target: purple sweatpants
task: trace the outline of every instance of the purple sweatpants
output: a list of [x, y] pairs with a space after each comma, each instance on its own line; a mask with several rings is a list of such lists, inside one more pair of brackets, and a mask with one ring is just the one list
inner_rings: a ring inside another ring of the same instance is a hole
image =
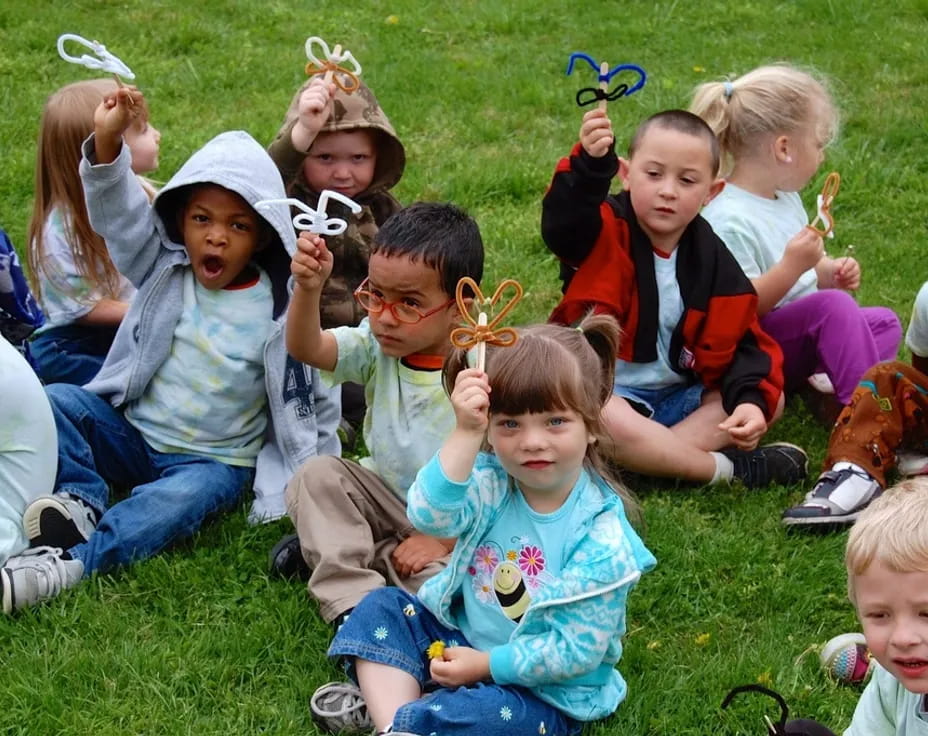
[[863, 374], [878, 362], [895, 359], [902, 335], [901, 321], [891, 309], [884, 307], [860, 307], [847, 292], [835, 289], [824, 289], [768, 312], [760, 320], [762, 328], [779, 343], [784, 355], [784, 375], [787, 392], [791, 392], [801, 387], [808, 376], [820, 372], [826, 373], [834, 386], [837, 399], [847, 406]]

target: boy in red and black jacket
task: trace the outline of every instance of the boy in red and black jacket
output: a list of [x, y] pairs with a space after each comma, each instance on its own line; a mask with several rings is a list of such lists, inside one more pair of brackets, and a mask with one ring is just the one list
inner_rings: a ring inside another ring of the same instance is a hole
[[[625, 332], [617, 358], [615, 391], [603, 414], [615, 443], [615, 461], [633, 472], [713, 483], [738, 479], [748, 487], [797, 482], [806, 476], [807, 458], [802, 449], [783, 443], [758, 447], [759, 440], [783, 411], [782, 355], [778, 345], [758, 326], [755, 290], [725, 246], [698, 213], [721, 189], [718, 140], [700, 118], [679, 109], [656, 114], [640, 125], [632, 140], [627, 160], [616, 157], [611, 124], [605, 111], [596, 109], [584, 115], [579, 141], [569, 157], [561, 160], [543, 202], [542, 233], [549, 248], [561, 259], [565, 295], [551, 317], [552, 321], [573, 324], [589, 309], [613, 314]], [[617, 196], [609, 196], [609, 185], [618, 172], [626, 190]]]

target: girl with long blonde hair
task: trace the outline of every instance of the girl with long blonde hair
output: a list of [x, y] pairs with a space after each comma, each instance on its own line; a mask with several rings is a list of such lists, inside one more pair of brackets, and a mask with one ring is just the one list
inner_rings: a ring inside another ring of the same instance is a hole
[[[34, 207], [28, 230], [28, 256], [33, 288], [46, 314], [47, 322], [33, 340], [32, 351], [41, 378], [47, 383], [61, 382], [79, 384], [87, 383], [99, 369], [136, 289], [113, 266], [103, 240], [90, 226], [78, 169], [82, 144], [93, 130], [94, 114], [106, 95], [116, 90], [116, 83], [108, 78], [71, 83], [50, 95], [43, 112], [37, 146]], [[132, 166], [137, 175], [157, 168], [160, 133], [149, 123], [147, 109], [126, 136], [126, 142], [132, 152]]]

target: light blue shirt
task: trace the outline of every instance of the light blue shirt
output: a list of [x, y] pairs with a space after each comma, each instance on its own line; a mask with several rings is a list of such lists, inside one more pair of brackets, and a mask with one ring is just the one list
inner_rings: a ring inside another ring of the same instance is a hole
[[[38, 270], [37, 275], [40, 287], [40, 299], [47, 321], [37, 332], [70, 324], [89, 313], [106, 295], [81, 275], [72, 254], [63, 219], [58, 209], [53, 209], [46, 220], [43, 232], [44, 267]], [[115, 298], [129, 303], [135, 295], [136, 290], [123, 275], [118, 275], [119, 292]]]
[[922, 285], [917, 295], [913, 307], [912, 315], [906, 335], [906, 344], [913, 354], [922, 357], [928, 357], [928, 282]]
[[[527, 504], [522, 493], [514, 490], [506, 498], [499, 516], [485, 534], [474, 551], [467, 568], [469, 580], [461, 587], [461, 596], [451, 610], [455, 623], [473, 647], [485, 651], [507, 643], [533, 597], [544, 587], [557, 580], [561, 574], [563, 551], [575, 531], [563, 522], [571, 515], [579, 494], [572, 492], [560, 509], [548, 514], [538, 513]], [[584, 477], [577, 482], [587, 482]]]
[[52, 492], [57, 471], [58, 444], [55, 423], [46, 393], [33, 370], [16, 348], [0, 336], [0, 467], [0, 566], [10, 556], [21, 552], [28, 544], [23, 532], [22, 516], [26, 506], [38, 497]]
[[197, 283], [192, 268], [184, 274], [182, 315], [175, 329], [170, 354], [157, 370], [142, 397], [128, 406], [125, 416], [152, 447], [161, 452], [203, 455], [231, 465], [254, 467], [266, 426], [266, 395], [264, 379], [264, 345], [273, 326], [270, 279], [262, 270], [257, 283], [246, 288], [209, 290]]
[[[760, 197], [727, 182], [723, 191], [702, 210], [702, 215], [726, 245], [749, 279], [755, 279], [767, 272], [783, 258], [787, 243], [808, 224], [808, 217], [798, 193], [777, 191], [775, 199]], [[817, 291], [817, 275], [814, 268], [803, 273], [777, 304], [781, 306]]]

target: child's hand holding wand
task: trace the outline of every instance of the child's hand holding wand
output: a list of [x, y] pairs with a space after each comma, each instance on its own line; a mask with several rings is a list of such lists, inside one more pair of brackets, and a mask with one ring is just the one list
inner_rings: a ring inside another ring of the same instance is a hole
[[297, 286], [307, 292], [319, 292], [331, 273], [333, 266], [333, 258], [322, 237], [318, 234], [303, 230], [297, 240], [297, 249], [292, 259], [291, 266], [291, 272]]
[[601, 158], [609, 152], [614, 140], [611, 122], [605, 110], [597, 108], [589, 111], [583, 116], [580, 132], [580, 141], [583, 148], [590, 157]]
[[489, 421], [488, 413], [490, 387], [485, 373], [475, 368], [464, 369], [457, 375], [454, 388], [450, 397], [456, 420], [456, 427], [443, 445], [439, 453], [440, 464], [448, 479], [457, 482], [466, 482], [470, 476], [476, 456], [482, 445]]
[[319, 132], [325, 125], [332, 113], [333, 103], [336, 87], [334, 82], [325, 80], [323, 76], [316, 76], [301, 94], [298, 103], [298, 118], [291, 131], [291, 142], [297, 151], [308, 151]]
[[850, 254], [854, 246], [848, 246], [848, 254], [840, 258], [835, 259], [835, 270], [833, 276], [833, 283], [835, 288], [842, 289], [848, 291], [855, 291], [860, 287], [861, 279], [861, 271], [860, 264]]
[[123, 86], [106, 96], [94, 113], [94, 137], [96, 164], [108, 164], [113, 162], [121, 150], [123, 134], [143, 112], [144, 94], [134, 86]]

